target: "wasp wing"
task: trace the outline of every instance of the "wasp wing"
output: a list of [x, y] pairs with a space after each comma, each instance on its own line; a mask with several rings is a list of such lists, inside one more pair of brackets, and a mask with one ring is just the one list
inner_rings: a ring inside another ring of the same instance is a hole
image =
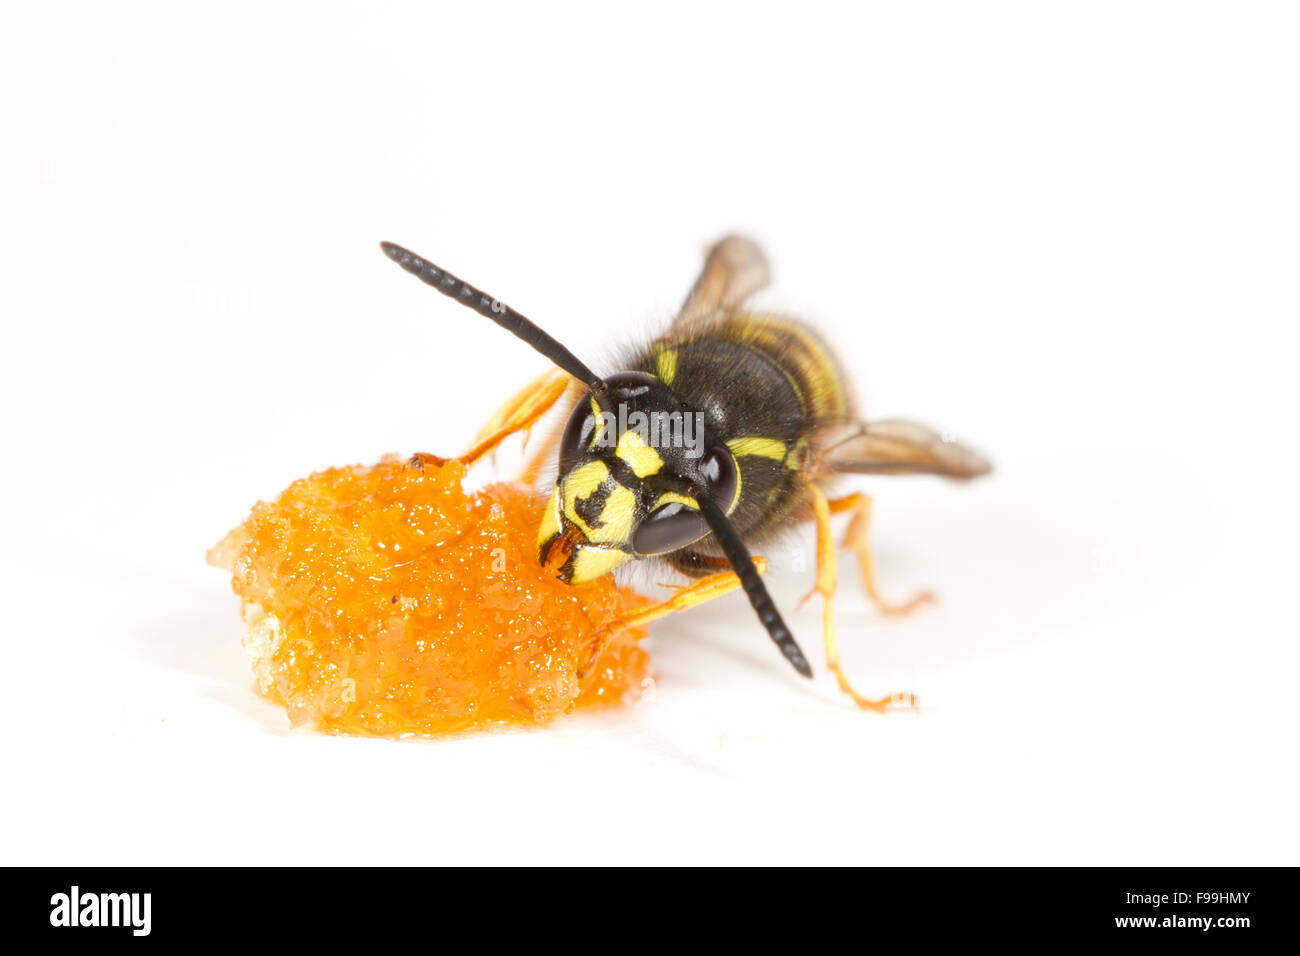
[[687, 297], [672, 327], [675, 331], [690, 327], [708, 327], [730, 316], [745, 300], [768, 284], [770, 274], [766, 257], [755, 242], [743, 236], [733, 235], [721, 239], [711, 247], [702, 271]]
[[870, 474], [934, 474], [954, 479], [965, 480], [987, 474], [992, 465], [976, 451], [926, 426], [904, 420], [888, 420], [859, 425], [830, 439], [822, 445], [821, 466], [834, 471]]

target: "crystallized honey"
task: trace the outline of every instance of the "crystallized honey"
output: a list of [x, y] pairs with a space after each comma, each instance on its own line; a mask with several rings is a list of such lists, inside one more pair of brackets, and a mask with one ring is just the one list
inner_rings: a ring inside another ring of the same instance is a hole
[[244, 642], [260, 693], [286, 707], [291, 723], [331, 731], [371, 735], [438, 734], [502, 723], [538, 723], [578, 707], [632, 701], [650, 684], [648, 655], [638, 645], [644, 630], [617, 631], [585, 677], [579, 678], [594, 630], [650, 602], [607, 578], [576, 586], [562, 582], [536, 560], [536, 538], [544, 500], [521, 484], [493, 484], [474, 494], [464, 491], [465, 466], [422, 455], [413, 461], [386, 460], [377, 465], [331, 469], [295, 482], [273, 502], [258, 504], [247, 519], [208, 553], [209, 563], [231, 570], [247, 627]]

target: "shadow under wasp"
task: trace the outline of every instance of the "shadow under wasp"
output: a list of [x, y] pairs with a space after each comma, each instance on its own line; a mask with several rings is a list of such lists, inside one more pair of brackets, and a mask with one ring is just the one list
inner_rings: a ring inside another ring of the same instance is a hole
[[750, 552], [807, 519], [817, 524], [816, 592], [824, 598], [823, 631], [827, 661], [841, 689], [860, 707], [882, 712], [893, 704], [916, 706], [911, 693], [871, 699], [854, 691], [840, 663], [831, 603], [836, 586], [836, 557], [830, 517], [844, 511], [853, 514], [842, 544], [856, 553], [865, 590], [882, 612], [904, 614], [931, 597], [925, 592], [900, 605], [883, 600], [877, 588], [867, 536], [872, 499], [859, 492], [828, 499], [829, 487], [843, 474], [934, 474], [961, 481], [988, 473], [991, 465], [980, 455], [925, 426], [903, 420], [861, 421], [847, 380], [821, 336], [794, 319], [746, 311], [744, 303], [769, 282], [768, 262], [754, 241], [733, 235], [715, 244], [676, 319], [664, 334], [631, 357], [625, 370], [601, 377], [529, 319], [432, 263], [391, 242], [381, 244], [386, 255], [416, 277], [519, 337], [558, 367], [521, 389], [493, 418], [462, 461], [475, 461], [513, 433], [529, 429], [566, 394], [575, 394], [568, 422], [558, 440], [558, 474], [538, 531], [538, 557], [571, 584], [593, 580], [632, 560], [654, 557], [694, 580], [667, 599], [604, 628], [593, 641], [587, 667], [598, 657], [603, 635], [703, 602], [740, 586], [773, 642], [799, 673], [810, 678], [813, 670], [764, 586], [760, 573], [766, 564]]

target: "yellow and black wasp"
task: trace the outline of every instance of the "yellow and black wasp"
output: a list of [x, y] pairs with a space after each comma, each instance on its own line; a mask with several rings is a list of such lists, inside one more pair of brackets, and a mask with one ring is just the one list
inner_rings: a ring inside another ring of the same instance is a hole
[[876, 604], [889, 613], [903, 613], [929, 597], [925, 593], [902, 605], [890, 605], [877, 592], [867, 538], [871, 499], [859, 493], [828, 500], [829, 486], [843, 473], [932, 474], [970, 480], [991, 470], [985, 458], [927, 427], [906, 421], [861, 421], [847, 379], [821, 338], [800, 321], [744, 311], [745, 300], [768, 283], [768, 263], [756, 243], [733, 235], [713, 245], [700, 275], [670, 329], [613, 375], [600, 376], [526, 317], [417, 255], [389, 242], [382, 251], [411, 274], [515, 334], [559, 367], [519, 392], [496, 416], [464, 461], [476, 459], [511, 433], [532, 427], [567, 391], [579, 392], [558, 443], [559, 472], [539, 529], [538, 556], [572, 584], [593, 580], [632, 560], [657, 557], [696, 581], [637, 618], [637, 623], [708, 599], [739, 584], [775, 644], [800, 674], [812, 677], [812, 668], [765, 588], [751, 550], [810, 518], [817, 526], [817, 582], [812, 592], [823, 595], [826, 658], [841, 687], [861, 707], [879, 710], [915, 699], [903, 693], [872, 700], [853, 691], [840, 665], [830, 602], [837, 582], [831, 515], [853, 512], [844, 544], [856, 551], [865, 588]]

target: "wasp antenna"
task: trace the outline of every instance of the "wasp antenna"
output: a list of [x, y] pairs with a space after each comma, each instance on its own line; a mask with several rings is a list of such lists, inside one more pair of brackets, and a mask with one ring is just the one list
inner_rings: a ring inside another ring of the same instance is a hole
[[813, 674], [812, 668], [791, 632], [783, 620], [753, 563], [752, 556], [725, 513], [706, 490], [697, 487], [691, 489], [690, 494], [697, 501], [700, 512], [721, 546], [724, 554], [740, 581], [743, 589], [758, 617], [773, 641], [793, 667], [803, 676], [811, 678]]
[[530, 320], [494, 298], [410, 251], [391, 242], [381, 242], [381, 250], [393, 261], [428, 285], [491, 320], [528, 344], [560, 368], [586, 384], [594, 393], [606, 391], [606, 383], [560, 343]]

